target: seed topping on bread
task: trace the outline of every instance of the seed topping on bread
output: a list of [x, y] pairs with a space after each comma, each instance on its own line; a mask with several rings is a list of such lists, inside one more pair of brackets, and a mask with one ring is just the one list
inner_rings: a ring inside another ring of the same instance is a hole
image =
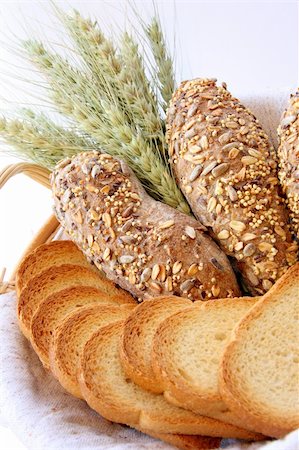
[[108, 155], [95, 152], [85, 152], [58, 165], [52, 176], [53, 192], [57, 216], [71, 237], [100, 270], [104, 270], [108, 277], [114, 280], [140, 298], [165, 293], [175, 293], [179, 295], [186, 295], [190, 298], [203, 300], [220, 296], [225, 297], [237, 295], [238, 287], [232, 270], [225, 256], [206, 233], [201, 223], [175, 210], [148, 197], [136, 178], [124, 163]]
[[229, 93], [225, 84], [217, 87], [215, 79], [197, 79], [183, 82], [173, 96], [168, 113], [167, 135], [169, 146], [170, 160], [179, 185], [186, 197], [196, 217], [206, 226], [225, 252], [236, 259], [236, 264], [252, 293], [262, 294], [295, 262], [297, 245], [292, 242], [288, 224], [288, 216], [283, 199], [279, 194], [276, 157], [274, 150], [255, 116]]

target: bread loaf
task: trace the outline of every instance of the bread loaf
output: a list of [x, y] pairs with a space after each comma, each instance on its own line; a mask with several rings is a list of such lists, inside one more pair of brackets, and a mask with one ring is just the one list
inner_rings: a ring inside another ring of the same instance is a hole
[[167, 134], [171, 164], [178, 183], [190, 205], [194, 214], [207, 228], [226, 254], [234, 258], [236, 268], [240, 271], [245, 282], [252, 294], [257, 295], [267, 292], [273, 284], [296, 260], [296, 245], [292, 241], [288, 225], [288, 212], [279, 193], [277, 170], [274, 151], [266, 135], [254, 115], [229, 93], [225, 84], [219, 87], [213, 79], [197, 79], [183, 82], [173, 96], [168, 112]]
[[299, 239], [299, 91], [297, 91], [295, 95], [291, 95], [289, 105], [282, 117], [278, 130], [278, 135], [280, 142], [278, 150], [279, 164], [279, 179], [287, 199], [287, 204], [290, 211], [291, 225], [292, 230], [297, 238]]
[[239, 289], [232, 269], [225, 255], [206, 233], [204, 227], [197, 221], [164, 204], [156, 201], [147, 195], [138, 180], [125, 163], [105, 154], [94, 152], [84, 152], [60, 163], [52, 174], [52, 185], [55, 209], [58, 219], [71, 237], [95, 265], [106, 273], [107, 277], [140, 299], [163, 294], [172, 294], [188, 296], [191, 300], [203, 300], [212, 298], [231, 297], [239, 295]]
[[247, 423], [249, 427], [267, 435], [279, 438], [299, 427], [299, 373], [298, 369], [299, 359], [298, 339], [299, 323], [299, 263], [297, 263], [279, 280], [268, 293], [264, 295], [248, 313], [243, 318], [233, 332], [231, 340], [225, 349], [219, 375], [220, 392], [225, 402], [231, 410]]
[[127, 378], [121, 366], [119, 355], [119, 351], [123, 322], [118, 322], [99, 329], [86, 343], [82, 354], [79, 375], [80, 387], [84, 398], [91, 407], [108, 420], [138, 428], [142, 428], [160, 433], [172, 433], [227, 437], [236, 437], [242, 439], [251, 439], [255, 434], [217, 420], [201, 416], [169, 404], [162, 395], [157, 395], [146, 391], [136, 385]]

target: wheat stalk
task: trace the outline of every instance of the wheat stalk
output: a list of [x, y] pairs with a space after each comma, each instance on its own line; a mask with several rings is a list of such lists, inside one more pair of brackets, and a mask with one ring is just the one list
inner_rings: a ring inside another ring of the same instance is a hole
[[16, 150], [10, 152], [27, 161], [32, 161], [42, 166], [52, 170], [58, 162], [62, 159], [73, 155], [84, 150], [96, 149], [96, 146], [86, 137], [81, 136], [78, 132], [72, 129], [67, 129], [58, 125], [42, 113], [38, 114], [30, 110], [23, 110], [18, 118], [17, 117], [9, 119], [5, 118], [0, 118], [0, 135], [4, 142], [12, 146]]
[[157, 75], [160, 85], [160, 90], [161, 96], [163, 100], [163, 108], [166, 113], [166, 111], [168, 106], [175, 88], [175, 80], [173, 68], [173, 63], [171, 58], [168, 53], [166, 44], [159, 20], [155, 16], [151, 22], [149, 26], [144, 26], [145, 32], [149, 40], [154, 57], [157, 67]]
[[52, 97], [59, 110], [78, 122], [78, 126], [91, 136], [107, 153], [124, 159], [137, 175], [151, 194], [173, 207], [177, 208], [184, 212], [189, 213], [189, 208], [167, 167], [159, 155], [155, 153], [142, 134], [136, 128], [131, 126], [125, 111], [120, 107], [117, 101], [117, 96], [111, 87], [111, 92], [106, 90], [99, 92], [96, 88], [93, 79], [70, 65], [67, 60], [46, 50], [42, 44], [36, 41], [27, 41], [25, 47], [31, 59], [46, 77], [52, 89]]

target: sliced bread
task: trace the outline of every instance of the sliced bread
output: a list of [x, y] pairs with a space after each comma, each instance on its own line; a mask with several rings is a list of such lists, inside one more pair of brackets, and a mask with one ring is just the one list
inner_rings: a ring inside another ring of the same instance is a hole
[[157, 329], [164, 319], [179, 311], [192, 305], [191, 301], [187, 299], [173, 296], [163, 297], [145, 301], [139, 305], [135, 309], [126, 321], [123, 329], [122, 342], [120, 349], [120, 356], [124, 371], [136, 384], [149, 391], [156, 393], [160, 393], [163, 391], [156, 381], [151, 365], [151, 358], [152, 340]]
[[218, 385], [218, 373], [222, 355], [226, 345], [230, 338], [233, 329], [237, 323], [255, 303], [257, 299], [244, 297], [233, 299], [222, 299], [215, 301], [200, 302], [195, 303], [190, 307], [173, 315], [164, 321], [158, 329], [153, 340], [152, 355], [152, 365], [158, 384], [164, 392], [165, 396], [170, 402], [199, 414], [204, 414], [235, 425], [246, 428], [246, 422], [230, 412], [221, 397]]
[[299, 338], [299, 263], [297, 263], [264, 295], [242, 320], [234, 331], [232, 338], [223, 355], [220, 373], [220, 391], [225, 402], [232, 411], [237, 414], [252, 428], [262, 433], [275, 437], [281, 437], [299, 427], [299, 350], [298, 346]]
[[79, 376], [80, 387], [83, 396], [89, 405], [105, 418], [114, 422], [125, 424], [138, 429], [140, 428], [159, 433], [196, 434], [210, 436], [246, 438], [250, 439], [250, 433], [231, 425], [209, 418], [197, 415], [189, 411], [174, 406], [168, 403], [163, 396], [146, 391], [138, 386], [128, 378], [122, 368], [119, 355], [119, 348], [121, 341], [124, 322], [118, 322], [107, 326], [95, 332], [85, 345], [80, 363]]
[[219, 450], [221, 442], [221, 438], [215, 438], [203, 436], [190, 435], [180, 434], [155, 433], [155, 432], [139, 428], [138, 430], [156, 439], [159, 439], [174, 446], [179, 449], [184, 450]]
[[62, 320], [69, 314], [85, 306], [92, 304], [106, 304], [117, 305], [119, 301], [119, 297], [106, 294], [102, 291], [96, 288], [84, 286], [78, 286], [62, 290], [51, 295], [42, 301], [32, 319], [31, 324], [31, 333], [30, 340], [33, 347], [45, 367], [49, 369], [49, 354], [50, 342], [55, 330]]
[[85, 266], [86, 267], [92, 267], [84, 255], [72, 241], [66, 240], [64, 241], [54, 241], [47, 244], [43, 244], [38, 247], [32, 252], [24, 257], [18, 267], [16, 274], [16, 288], [18, 295], [22, 289], [26, 286], [30, 279], [47, 269], [55, 265], [69, 264]]
[[31, 279], [19, 295], [17, 309], [19, 325], [24, 335], [29, 339], [30, 337], [30, 327], [32, 318], [41, 302], [50, 295], [54, 293], [70, 287], [83, 286], [88, 286], [97, 288], [108, 294], [117, 295], [122, 299], [124, 303], [135, 303], [134, 299], [127, 292], [117, 288], [114, 284], [99, 273], [98, 274], [86, 267], [67, 264], [58, 266], [54, 266], [44, 271]]
[[49, 360], [50, 358], [50, 367], [53, 374], [67, 391], [78, 398], [82, 398], [81, 392], [77, 378], [77, 371], [81, 354], [85, 344], [92, 334], [101, 327], [120, 320], [124, 320], [131, 312], [135, 305], [126, 305], [115, 306], [107, 305], [94, 305], [83, 307], [67, 316], [55, 330], [50, 345]]

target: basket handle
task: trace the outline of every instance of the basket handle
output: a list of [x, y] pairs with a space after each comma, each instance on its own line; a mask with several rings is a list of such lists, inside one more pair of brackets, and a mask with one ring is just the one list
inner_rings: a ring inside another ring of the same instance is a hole
[[[50, 171], [42, 167], [35, 164], [25, 163], [16, 163], [18, 164], [13, 164], [6, 167], [0, 172], [0, 189], [6, 184], [9, 179], [18, 174], [22, 173], [46, 187], [50, 189], [50, 184], [49, 179]], [[60, 224], [59, 223], [54, 215], [51, 215], [43, 226], [27, 247], [20, 260], [21, 261], [28, 253], [32, 252], [35, 248], [44, 243], [52, 240], [53, 236], [55, 235]], [[13, 289], [15, 282], [15, 273], [20, 263], [19, 261], [9, 281], [5, 282], [4, 280], [5, 268], [2, 272], [0, 278], [0, 294]]]

